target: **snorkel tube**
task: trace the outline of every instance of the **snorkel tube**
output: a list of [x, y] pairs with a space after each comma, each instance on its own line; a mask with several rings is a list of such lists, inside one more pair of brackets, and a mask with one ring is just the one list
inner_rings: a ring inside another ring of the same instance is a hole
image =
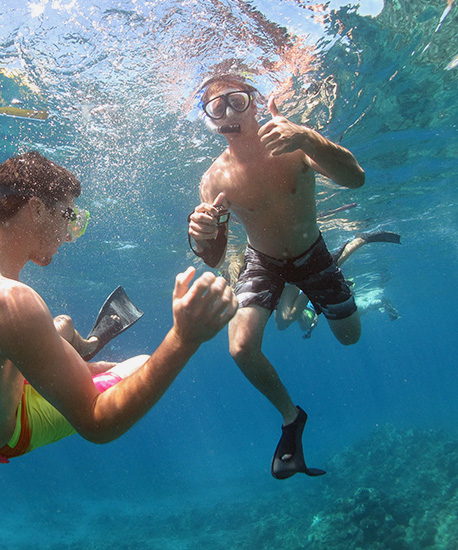
[[219, 125], [215, 123], [217, 122], [204, 114], [204, 119], [206, 127], [212, 132], [217, 134], [221, 134], [240, 133], [241, 128], [239, 124], [231, 124]]

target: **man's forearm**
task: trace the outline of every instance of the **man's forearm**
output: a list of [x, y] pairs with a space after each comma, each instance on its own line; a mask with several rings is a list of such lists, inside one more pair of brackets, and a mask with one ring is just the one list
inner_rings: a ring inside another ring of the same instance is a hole
[[106, 443], [119, 437], [129, 429], [157, 403], [192, 356], [197, 350], [200, 344], [192, 343], [184, 344], [172, 328], [159, 347], [140, 369], [111, 388], [98, 396], [93, 404], [93, 421], [90, 428], [78, 430], [83, 437], [95, 443]]
[[365, 181], [365, 174], [363, 170], [352, 153], [343, 147], [332, 142], [311, 129], [307, 129], [302, 136], [302, 144], [301, 148], [322, 170], [324, 174], [338, 184], [345, 187], [352, 188], [357, 188], [362, 186]]

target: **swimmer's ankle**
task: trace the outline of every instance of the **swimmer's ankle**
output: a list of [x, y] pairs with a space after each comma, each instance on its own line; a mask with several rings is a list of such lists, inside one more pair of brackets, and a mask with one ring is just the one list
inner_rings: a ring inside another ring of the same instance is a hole
[[298, 408], [294, 407], [294, 409], [293, 409], [283, 416], [283, 426], [288, 426], [288, 425], [293, 423], [297, 418], [299, 414]]

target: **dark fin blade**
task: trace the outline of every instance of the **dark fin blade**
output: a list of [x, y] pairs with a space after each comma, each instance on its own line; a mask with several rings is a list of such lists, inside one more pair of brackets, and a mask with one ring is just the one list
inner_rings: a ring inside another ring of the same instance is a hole
[[99, 340], [99, 344], [95, 351], [83, 358], [87, 361], [91, 360], [104, 346], [114, 338], [126, 330], [142, 317], [144, 313], [136, 307], [128, 297], [123, 287], [118, 286], [106, 300], [100, 310], [94, 325], [87, 338], [95, 335]]
[[390, 243], [401, 244], [400, 240], [401, 238], [399, 234], [393, 232], [385, 231], [379, 231], [355, 234], [355, 238], [359, 238], [363, 240], [367, 243], [378, 242], [385, 242]]
[[[282, 436], [276, 449], [272, 463], [271, 470], [273, 477], [280, 480], [289, 478], [298, 473], [302, 473], [314, 477], [324, 475], [326, 472], [320, 469], [307, 467], [303, 456], [302, 437], [303, 432], [307, 419], [307, 414], [298, 406], [298, 416], [295, 421], [288, 425], [282, 427]], [[284, 457], [290, 455], [290, 457], [285, 459]]]

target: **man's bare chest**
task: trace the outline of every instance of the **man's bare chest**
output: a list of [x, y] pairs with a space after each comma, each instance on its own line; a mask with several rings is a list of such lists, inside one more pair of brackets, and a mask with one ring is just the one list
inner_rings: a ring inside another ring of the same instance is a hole
[[228, 180], [224, 192], [233, 210], [242, 209], [248, 211], [255, 211], [286, 207], [291, 203], [307, 201], [309, 199], [314, 201], [314, 172], [307, 173], [297, 170], [290, 169], [279, 170], [274, 168], [263, 171], [243, 170], [236, 172]]

